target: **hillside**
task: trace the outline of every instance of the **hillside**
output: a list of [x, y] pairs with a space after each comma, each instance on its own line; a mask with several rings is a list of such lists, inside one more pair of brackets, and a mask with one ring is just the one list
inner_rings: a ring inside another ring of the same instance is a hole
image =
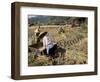
[[31, 16], [28, 17], [28, 22], [29, 26], [36, 25], [66, 25], [68, 23], [73, 23], [74, 22], [79, 24], [85, 22], [87, 19], [83, 17], [79, 18], [81, 17], [72, 17], [58, 16], [41, 16], [43, 15], [37, 16], [38, 15], [35, 16], [31, 17], [33, 16], [29, 17]]

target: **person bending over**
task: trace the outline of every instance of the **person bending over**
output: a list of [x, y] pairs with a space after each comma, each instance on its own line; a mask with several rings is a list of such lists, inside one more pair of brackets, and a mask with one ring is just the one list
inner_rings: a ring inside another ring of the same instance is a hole
[[49, 32], [45, 32], [44, 34], [43, 41], [43, 46], [45, 50], [46, 48], [46, 55], [49, 56], [53, 55], [53, 51], [54, 53], [53, 49], [54, 45], [48, 33]]

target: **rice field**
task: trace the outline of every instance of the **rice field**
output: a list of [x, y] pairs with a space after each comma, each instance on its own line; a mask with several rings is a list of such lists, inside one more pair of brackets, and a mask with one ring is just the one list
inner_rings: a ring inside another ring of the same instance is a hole
[[[51, 25], [47, 25], [43, 26], [40, 26], [40, 31], [43, 32], [48, 32], [52, 39], [54, 43], [56, 43], [58, 47], [56, 51], [56, 56], [54, 58], [50, 58], [45, 55], [46, 54], [41, 54], [38, 50], [33, 47], [33, 49], [32, 50], [28, 52], [28, 66], [41, 66], [56, 65], [66, 65], [81, 64], [87, 64], [88, 62], [87, 43], [88, 45], [87, 40], [88, 36], [87, 35], [87, 27], [82, 26], [78, 27], [74, 27], [72, 28], [69, 26], [52, 25]], [[34, 34], [34, 30], [39, 26], [31, 26], [30, 28], [29, 26], [28, 33], [28, 46], [35, 44], [35, 38], [34, 40], [35, 35]], [[63, 27], [63, 31], [65, 32], [59, 32], [59, 27]], [[41, 41], [42, 43], [42, 40]]]

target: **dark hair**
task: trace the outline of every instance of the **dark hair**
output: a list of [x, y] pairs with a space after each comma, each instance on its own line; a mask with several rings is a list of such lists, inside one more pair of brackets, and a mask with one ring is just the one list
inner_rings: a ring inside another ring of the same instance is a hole
[[44, 32], [43, 34], [44, 36], [49, 32]]
[[39, 37], [40, 39], [44, 37], [48, 32], [43, 32], [43, 33], [39, 35]]

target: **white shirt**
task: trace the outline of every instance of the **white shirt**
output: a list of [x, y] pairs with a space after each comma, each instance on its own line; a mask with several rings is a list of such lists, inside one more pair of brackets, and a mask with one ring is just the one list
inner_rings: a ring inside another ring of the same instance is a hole
[[43, 37], [43, 47], [47, 48], [49, 44], [50, 45], [53, 46], [53, 44], [49, 36], [47, 35]]

